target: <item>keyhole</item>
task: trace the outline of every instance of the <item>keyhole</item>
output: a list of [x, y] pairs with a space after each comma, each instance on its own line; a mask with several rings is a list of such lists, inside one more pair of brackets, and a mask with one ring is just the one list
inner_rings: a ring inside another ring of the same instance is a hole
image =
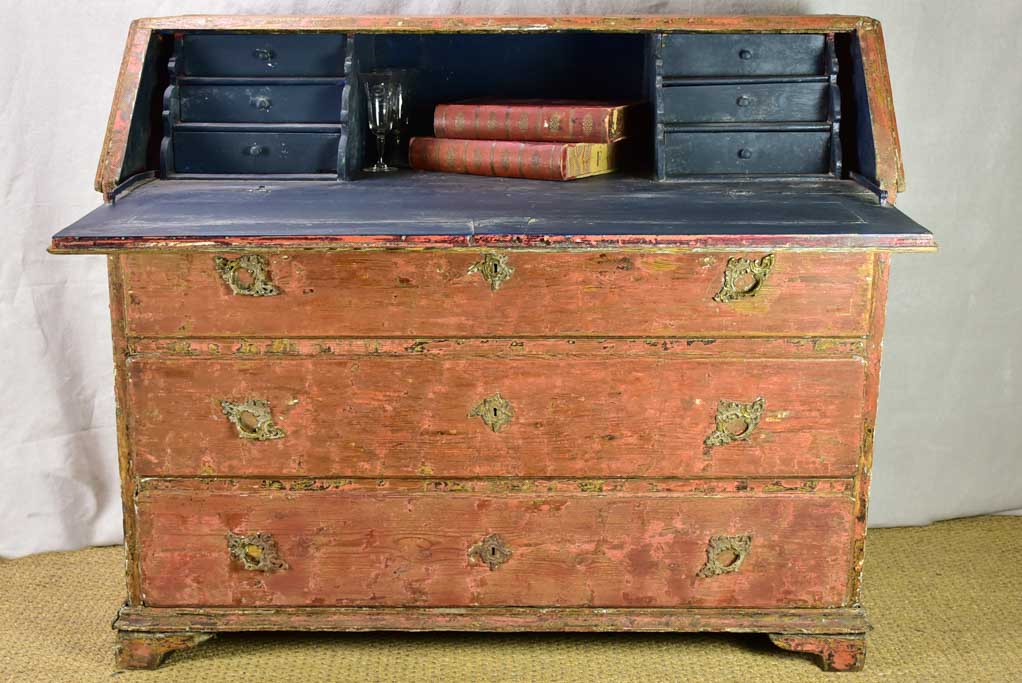
[[497, 555], [497, 551], [495, 547], [491, 545], [490, 550], [490, 555], [494, 557]]
[[498, 416], [498, 410], [497, 408], [493, 408], [493, 416], [496, 417]]
[[495, 275], [498, 274], [499, 270], [499, 266], [496, 262], [492, 264], [493, 272]]

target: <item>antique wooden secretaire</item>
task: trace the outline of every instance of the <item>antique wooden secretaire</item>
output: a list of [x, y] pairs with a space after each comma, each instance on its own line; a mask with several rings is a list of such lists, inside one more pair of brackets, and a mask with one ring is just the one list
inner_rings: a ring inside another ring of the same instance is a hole
[[[53, 253], [108, 255], [127, 564], [127, 599], [116, 620], [121, 667], [154, 667], [167, 655], [225, 630], [762, 631], [782, 648], [812, 653], [829, 669], [861, 668], [867, 627], [860, 592], [886, 292], [891, 252], [934, 250], [932, 235], [893, 207], [904, 176], [880, 25], [865, 17], [436, 17], [191, 16], [140, 20], [131, 26], [96, 181], [106, 203], [52, 238]], [[373, 150], [361, 73], [397, 67], [416, 70], [409, 132], [429, 135], [435, 104], [478, 97], [599, 99], [646, 102], [631, 165], [618, 173], [563, 183], [414, 171], [362, 174]]]

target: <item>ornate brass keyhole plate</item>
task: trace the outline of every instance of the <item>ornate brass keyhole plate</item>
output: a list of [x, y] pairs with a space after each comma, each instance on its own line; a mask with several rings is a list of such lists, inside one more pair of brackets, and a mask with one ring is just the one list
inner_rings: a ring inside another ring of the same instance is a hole
[[741, 257], [732, 257], [728, 259], [722, 286], [713, 299], [720, 303], [728, 303], [741, 299], [755, 296], [763, 285], [771, 271], [774, 263], [774, 254], [768, 254], [757, 260]]
[[508, 264], [508, 256], [491, 252], [483, 255], [482, 259], [474, 264], [469, 268], [468, 273], [479, 273], [490, 285], [492, 291], [497, 291], [503, 283], [509, 279], [514, 272], [514, 268]]
[[280, 294], [279, 288], [271, 282], [267, 260], [264, 256], [256, 254], [248, 254], [234, 259], [219, 256], [215, 257], [215, 267], [221, 278], [230, 288], [235, 295], [262, 297]]
[[738, 572], [750, 549], [752, 540], [752, 535], [739, 535], [735, 536], [712, 536], [707, 547], [707, 560], [697, 574], [700, 577], [709, 577], [729, 573]]
[[284, 430], [274, 424], [268, 400], [250, 400], [240, 403], [223, 400], [219, 403], [223, 413], [236, 428], [240, 438], [261, 441], [272, 440], [284, 438], [285, 434]]
[[271, 572], [288, 569], [288, 565], [280, 556], [276, 541], [271, 534], [263, 532], [246, 535], [241, 535], [228, 532], [227, 537], [228, 547], [231, 558], [240, 563], [246, 570], [253, 571]]
[[467, 416], [472, 417], [478, 417], [494, 432], [499, 432], [511, 422], [515, 412], [509, 402], [498, 393], [480, 401]]
[[744, 403], [726, 400], [719, 401], [715, 419], [715, 429], [704, 439], [704, 444], [708, 446], [722, 446], [736, 441], [747, 440], [760, 421], [765, 407], [765, 400], [760, 396], [751, 403]]
[[507, 562], [512, 557], [512, 551], [507, 546], [499, 535], [495, 534], [491, 534], [469, 548], [468, 555], [471, 561], [487, 565], [491, 571], [495, 570], [500, 565]]

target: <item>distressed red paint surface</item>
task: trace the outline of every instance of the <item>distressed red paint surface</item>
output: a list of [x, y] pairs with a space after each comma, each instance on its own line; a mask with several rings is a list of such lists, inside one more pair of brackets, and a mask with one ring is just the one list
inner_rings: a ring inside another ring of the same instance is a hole
[[261, 630], [320, 631], [403, 630], [570, 631], [700, 631], [847, 634], [864, 631], [869, 628], [862, 608], [807, 609], [803, 608], [689, 608], [667, 607], [637, 608], [474, 607], [462, 608], [397, 607], [391, 608], [332, 607], [328, 608], [304, 607], [214, 607], [196, 608], [124, 607], [119, 612], [114, 627], [126, 631], [238, 631]]
[[[248, 494], [161, 491], [138, 494], [143, 599], [146, 606], [231, 605], [620, 606], [836, 607], [845, 604], [853, 502], [847, 498], [800, 496], [710, 498], [669, 495], [549, 495], [488, 496], [447, 494], [403, 495], [335, 492], [269, 492]], [[271, 533], [288, 568], [274, 572], [249, 571], [230, 559], [225, 536], [229, 533]], [[699, 578], [711, 536], [752, 534], [752, 546], [738, 572]], [[498, 534], [514, 554], [495, 570], [469, 561], [469, 548], [490, 534]]]
[[494, 292], [480, 274], [468, 271], [486, 252], [373, 252], [267, 253], [271, 278], [283, 293], [267, 297], [235, 296], [216, 272], [213, 253], [123, 254], [130, 336], [256, 335], [267, 336], [614, 336], [735, 335], [862, 336], [866, 333], [872, 263], [871, 254], [777, 254], [768, 280], [755, 296], [724, 304], [712, 300], [721, 287], [729, 254], [652, 254], [623, 252], [551, 253], [524, 252], [507, 254], [514, 274]]
[[[200, 360], [130, 360], [129, 379], [136, 470], [143, 475], [252, 475], [621, 476], [750, 475], [850, 476], [855, 470], [861, 439], [864, 363], [858, 360], [742, 361], [572, 358], [471, 360], [370, 357], [350, 360], [288, 359], [260, 362]], [[703, 441], [714, 429], [719, 400], [747, 402], [765, 398], [765, 414], [746, 440], [709, 448]], [[221, 410], [221, 400], [239, 403], [250, 399], [269, 400], [275, 424], [286, 432], [285, 438], [268, 441], [243, 440]], [[481, 400], [498, 393], [511, 404], [514, 414], [511, 423], [496, 433], [470, 412]]]
[[821, 668], [826, 671], [859, 671], [863, 668], [865, 660], [866, 643], [864, 634], [850, 634], [846, 636], [792, 635], [770, 634], [771, 642], [784, 649], [811, 654], [819, 660]]

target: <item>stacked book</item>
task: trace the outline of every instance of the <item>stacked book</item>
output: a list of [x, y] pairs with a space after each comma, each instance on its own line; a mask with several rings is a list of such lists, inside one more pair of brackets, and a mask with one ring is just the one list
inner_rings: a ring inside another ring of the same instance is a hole
[[415, 169], [482, 175], [549, 180], [569, 180], [615, 171], [622, 160], [622, 144], [637, 118], [637, 105], [601, 102], [534, 100], [476, 100], [458, 103], [437, 105], [434, 112], [434, 137], [412, 137], [409, 148], [409, 163]]

